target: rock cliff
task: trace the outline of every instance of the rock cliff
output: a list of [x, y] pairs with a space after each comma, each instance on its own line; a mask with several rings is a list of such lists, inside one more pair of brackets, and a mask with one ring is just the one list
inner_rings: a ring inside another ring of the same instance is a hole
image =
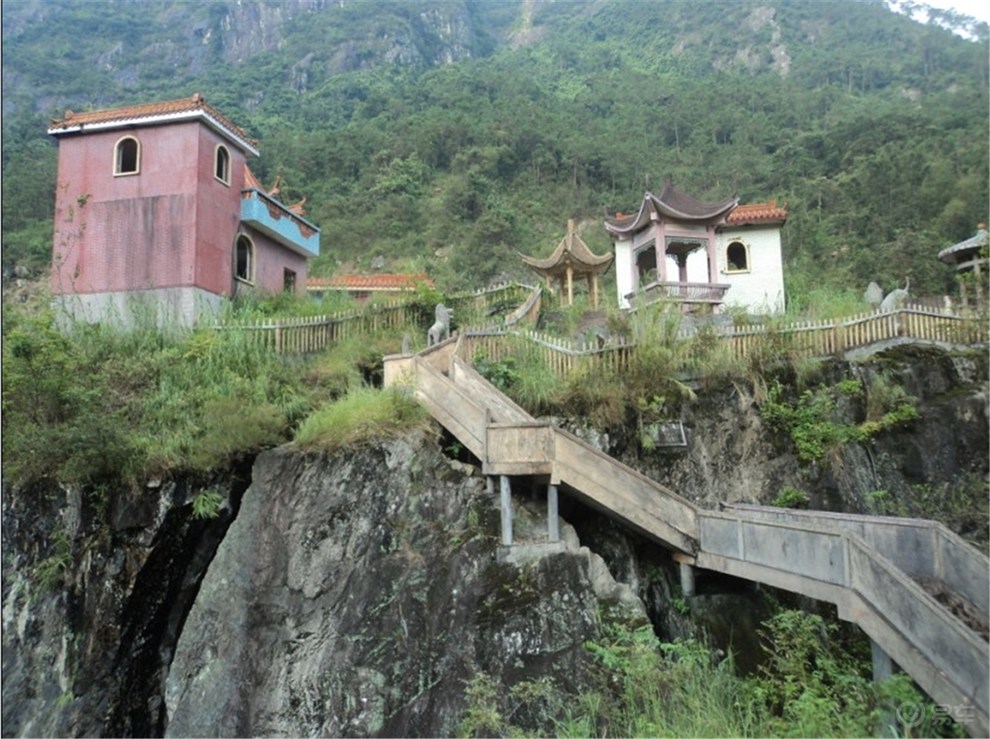
[[[670, 554], [562, 496], [563, 544], [546, 546], [541, 490], [515, 482], [517, 547], [509, 554], [500, 547], [498, 504], [475, 467], [447, 457], [442, 437], [423, 432], [359, 450], [308, 456], [291, 446], [264, 452], [247, 468], [213, 480], [165, 482], [137, 491], [84, 491], [59, 487], [3, 489], [3, 735], [297, 735], [398, 736], [455, 734], [467, 705], [465, 685], [484, 674], [504, 689], [520, 681], [551, 677], [563, 690], [577, 690], [585, 678], [586, 640], [595, 638], [602, 614], [649, 620], [665, 640], [709, 631], [717, 648], [733, 648], [743, 669], [756, 665], [755, 635], [767, 608], [759, 588], [708, 573], [698, 580], [698, 596], [684, 598]], [[917, 505], [972, 538], [986, 540], [987, 360], [985, 352], [957, 355], [903, 348], [856, 363], [825, 363], [813, 382], [829, 386], [880, 372], [918, 399], [919, 417], [860, 444], [848, 444], [821, 465], [799, 462], [790, 440], [766, 427], [755, 400], [740, 387], [707, 393], [682, 412], [688, 447], [644, 452], [627, 433], [598, 438], [601, 445], [706, 506], [724, 500], [769, 502], [787, 485], [805, 490], [814, 506], [918, 515]], [[194, 519], [192, 503], [205, 488], [224, 491], [226, 502], [216, 519]], [[835, 412], [855, 422], [863, 417], [862, 398], [854, 397]]]
[[595, 635], [600, 609], [615, 606], [642, 618], [642, 607], [629, 591], [613, 582], [599, 559], [575, 543], [548, 551], [537, 545], [532, 560], [500, 557], [497, 503], [473, 469], [444, 457], [435, 442], [419, 436], [352, 453], [309, 459], [288, 447], [260, 455], [238, 517], [218, 551], [188, 618], [168, 680], [169, 736], [323, 735], [338, 736], [442, 736], [455, 734], [465, 706], [465, 683], [482, 672], [504, 685], [548, 675], [564, 688], [576, 684], [585, 655], [584, 642]]

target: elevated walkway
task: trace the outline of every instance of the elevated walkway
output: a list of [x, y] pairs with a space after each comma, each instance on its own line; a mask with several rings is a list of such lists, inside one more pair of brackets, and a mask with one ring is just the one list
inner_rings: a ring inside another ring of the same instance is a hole
[[[508, 481], [511, 476], [545, 476], [555, 501], [558, 484], [588, 504], [671, 550], [682, 565], [720, 572], [834, 603], [841, 618], [854, 622], [936, 702], [942, 706], [974, 736], [987, 736], [990, 723], [989, 645], [977, 632], [986, 630], [990, 584], [990, 562], [944, 526], [931, 521], [797, 511], [756, 506], [731, 506], [719, 511], [703, 510], [674, 492], [549, 423], [537, 421], [458, 357], [456, 337], [419, 354], [385, 357], [385, 385], [407, 384], [435, 419], [480, 460], [485, 474], [502, 478], [503, 504], [508, 507]], [[918, 581], [934, 583], [966, 605], [979, 624], [976, 631], [920, 586]], [[511, 528], [511, 511], [503, 510], [503, 527]]]

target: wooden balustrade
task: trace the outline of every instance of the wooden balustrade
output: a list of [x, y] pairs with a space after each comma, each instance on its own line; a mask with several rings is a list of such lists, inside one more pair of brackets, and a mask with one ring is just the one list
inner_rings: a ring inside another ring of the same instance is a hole
[[[740, 360], [761, 352], [792, 356], [843, 356], [852, 349], [893, 341], [917, 341], [956, 345], [968, 345], [988, 341], [988, 325], [981, 318], [911, 305], [897, 311], [865, 313], [842, 319], [718, 327], [711, 329], [718, 340], [726, 343], [730, 354]], [[362, 311], [303, 318], [266, 319], [247, 323], [228, 322], [215, 325], [216, 330], [241, 331], [279, 354], [300, 354], [316, 352], [344, 339], [385, 329], [420, 331], [421, 309], [407, 303], [373, 306]], [[610, 340], [605, 346], [589, 345], [586, 341], [561, 338], [530, 330], [516, 330], [514, 321], [493, 328], [463, 328], [461, 357], [470, 361], [477, 353], [493, 362], [525, 351], [537, 351], [554, 374], [562, 377], [580, 369], [596, 368], [602, 371], [620, 371], [628, 363], [636, 348], [630, 342]], [[516, 299], [522, 306], [538, 304], [539, 290], [522, 285], [512, 284], [453, 299], [455, 304], [473, 300], [482, 309]], [[677, 338], [687, 341], [691, 335], [682, 331]]]
[[[759, 353], [781, 354], [792, 357], [807, 356], [842, 356], [854, 349], [895, 341], [916, 341], [955, 345], [969, 345], [988, 341], [987, 324], [978, 318], [918, 307], [910, 307], [892, 312], [865, 313], [848, 318], [763, 325], [743, 325], [715, 329], [716, 339], [727, 343], [732, 356], [743, 359]], [[519, 341], [526, 341], [527, 350], [540, 353], [547, 367], [561, 378], [579, 369], [593, 369], [615, 372], [626, 366], [635, 352], [635, 344], [621, 342], [603, 347], [590, 347], [579, 341], [559, 338], [533, 331], [519, 332], [510, 330], [474, 332], [469, 329], [464, 332], [466, 349], [462, 356], [469, 359], [477, 354], [493, 362], [522, 351]], [[688, 340], [691, 334], [681, 332], [679, 339]]]

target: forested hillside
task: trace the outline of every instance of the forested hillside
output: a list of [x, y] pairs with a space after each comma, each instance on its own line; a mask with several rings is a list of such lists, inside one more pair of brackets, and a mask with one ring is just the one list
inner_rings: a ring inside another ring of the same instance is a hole
[[910, 275], [913, 292], [939, 294], [951, 288], [951, 274], [934, 258], [939, 249], [969, 236], [988, 215], [988, 74], [986, 25], [975, 43], [895, 14], [881, 2], [569, 2], [452, 0], [448, 2], [184, 2], [119, 0], [86, 3], [22, 0], [3, 4], [3, 239], [5, 259], [39, 266], [49, 258], [56, 151], [44, 134], [47, 117], [75, 110], [186, 96], [198, 91], [261, 141], [262, 157], [252, 165], [266, 183], [281, 174], [285, 198], [307, 197], [308, 216], [323, 228], [323, 254], [312, 267], [316, 273], [365, 268], [382, 256], [389, 269], [427, 271], [447, 290], [480, 285], [507, 270], [522, 272], [514, 251], [548, 254], [572, 216], [584, 221], [583, 239], [600, 252], [609, 246], [600, 222], [604, 212], [636, 208], [643, 194], [670, 174], [678, 188], [714, 201], [736, 192], [743, 201], [778, 199], [792, 213], [783, 234], [790, 292], [813, 283], [862, 288], [873, 279], [889, 290]]

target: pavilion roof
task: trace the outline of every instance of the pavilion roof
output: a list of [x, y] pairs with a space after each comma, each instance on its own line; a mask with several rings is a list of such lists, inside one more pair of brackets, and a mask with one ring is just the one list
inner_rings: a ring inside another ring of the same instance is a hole
[[63, 119], [51, 121], [48, 133], [54, 136], [85, 131], [113, 129], [199, 119], [230, 140], [247, 153], [258, 156], [257, 142], [249, 137], [245, 131], [208, 104], [203, 96], [197, 93], [189, 97], [178, 100], [148, 103], [130, 106], [79, 113], [66, 109]]
[[606, 217], [605, 226], [609, 233], [618, 236], [638, 232], [660, 216], [673, 220], [693, 222], [707, 222], [723, 220], [730, 211], [738, 205], [738, 198], [734, 196], [718, 202], [710, 203], [701, 201], [674, 188], [668, 180], [658, 196], [649, 192], [645, 194], [639, 210], [635, 215], [624, 216], [620, 213], [613, 217]]
[[611, 252], [601, 256], [595, 255], [577, 234], [573, 221], [569, 221], [567, 233], [557, 245], [551, 255], [545, 258], [534, 258], [520, 253], [519, 255], [526, 265], [538, 272], [549, 275], [564, 273], [569, 265], [573, 271], [580, 273], [601, 273], [608, 269], [615, 255]]
[[976, 234], [968, 239], [941, 250], [938, 254], [938, 258], [942, 261], [949, 263], [954, 263], [958, 261], [958, 256], [967, 254], [971, 252], [977, 252], [990, 244], [990, 236], [984, 224], [980, 224]]

